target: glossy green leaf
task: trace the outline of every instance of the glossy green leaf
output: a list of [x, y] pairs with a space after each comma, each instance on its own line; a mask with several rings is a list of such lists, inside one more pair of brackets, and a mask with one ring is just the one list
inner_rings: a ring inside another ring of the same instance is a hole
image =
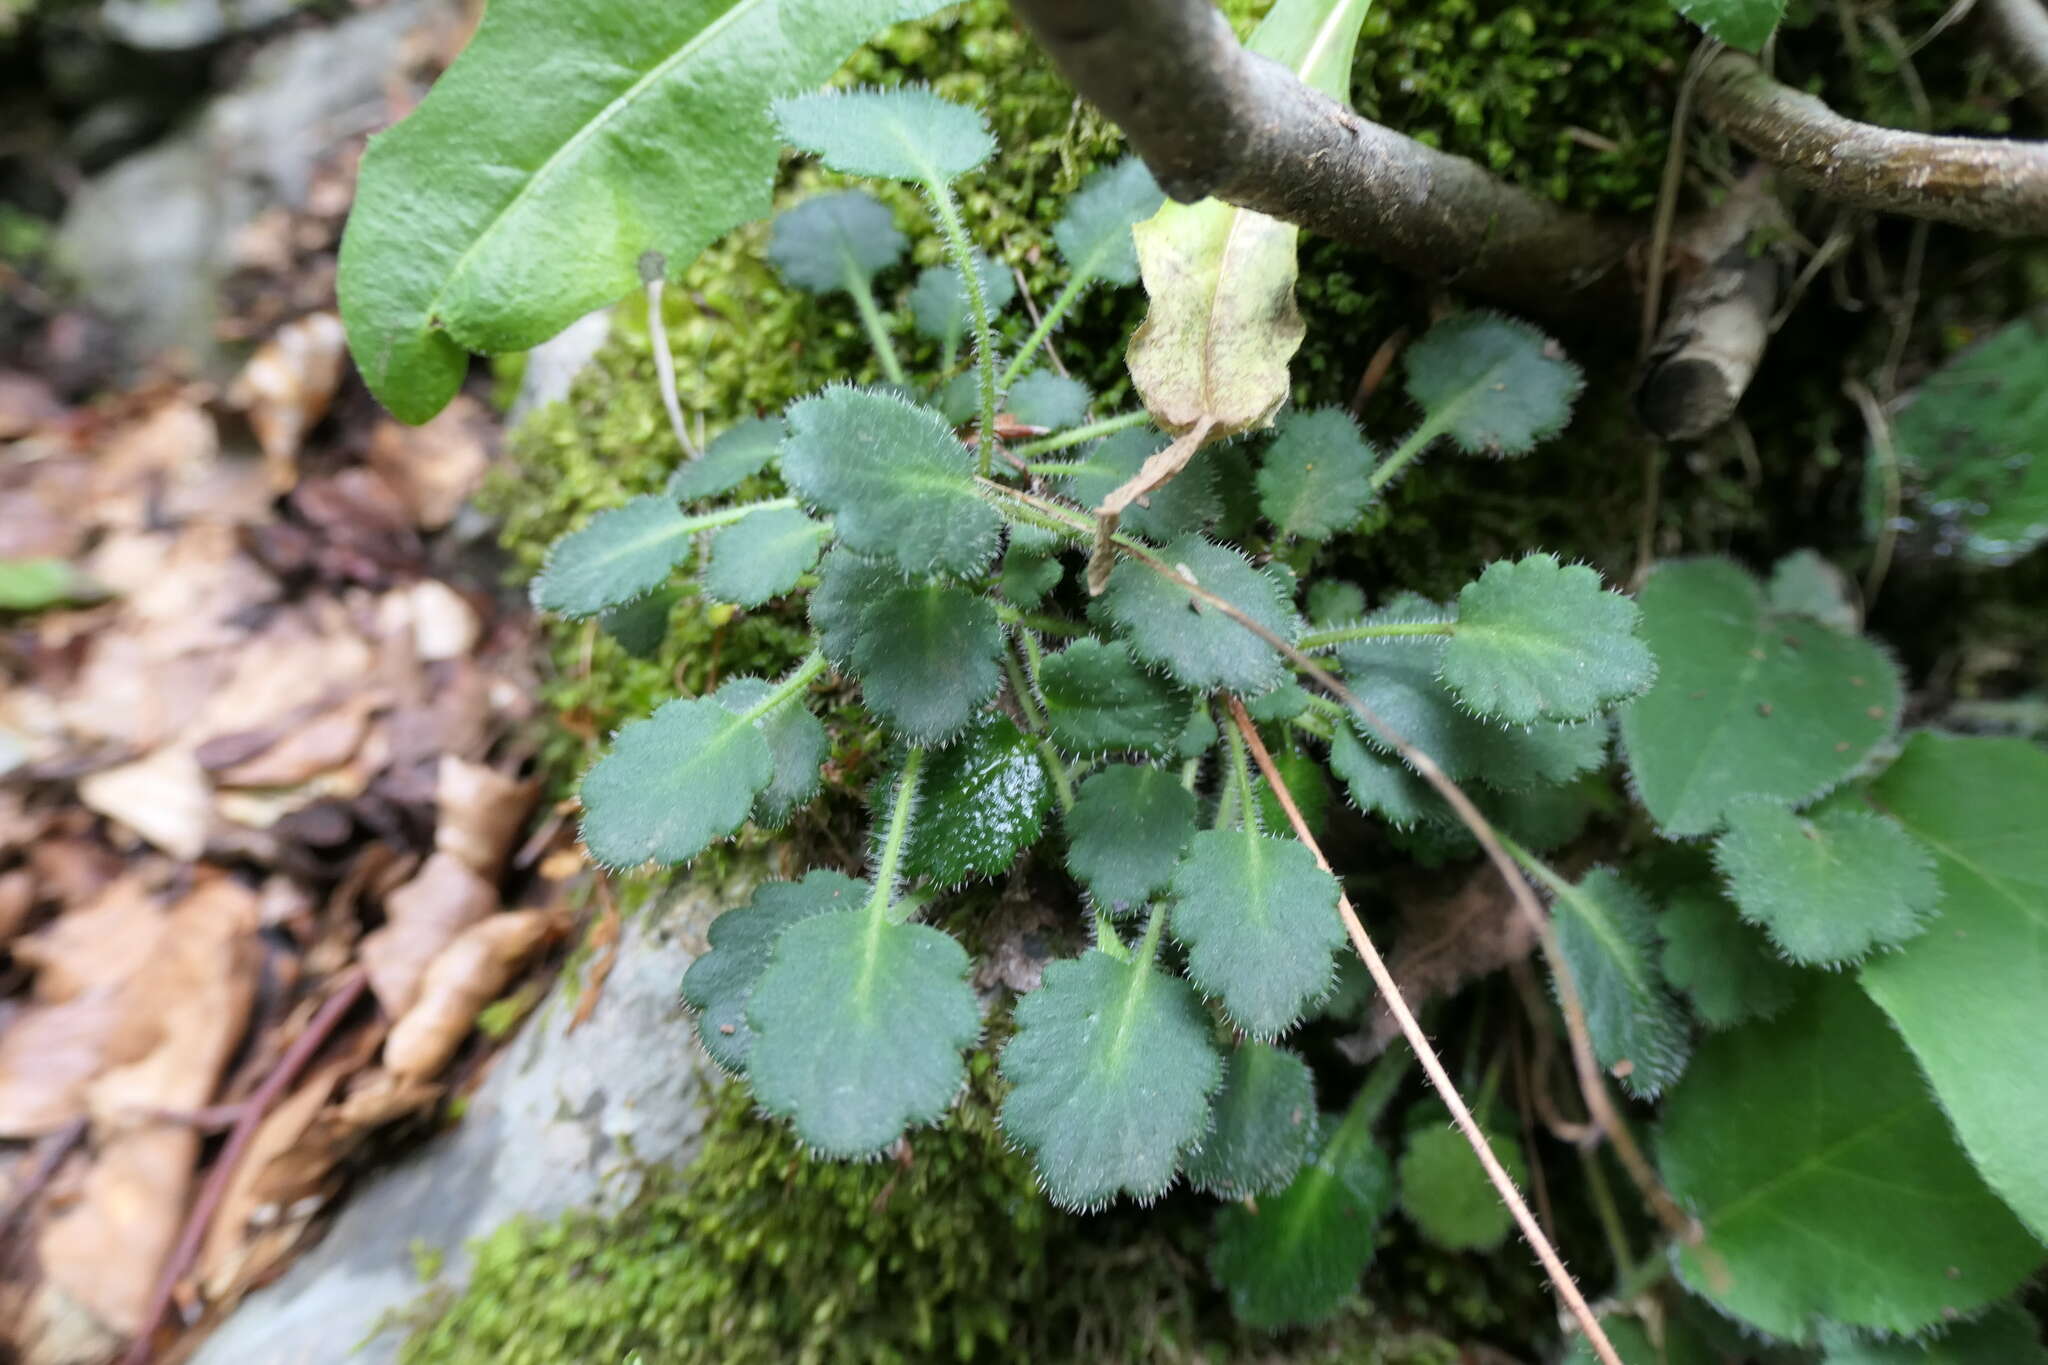
[[1039, 676], [1039, 692], [1049, 733], [1062, 746], [1080, 754], [1132, 750], [1157, 754], [1170, 753], [1186, 719], [1186, 696], [1133, 661], [1125, 644], [1086, 638], [1044, 659]]
[[1628, 598], [1603, 588], [1597, 573], [1582, 565], [1565, 565], [1549, 554], [1532, 554], [1518, 561], [1495, 561], [1459, 594], [1456, 630], [1441, 653], [1441, 678], [1469, 709], [1513, 724], [1584, 720], [1647, 689], [1655, 676], [1655, 664], [1637, 632], [1639, 610]]
[[920, 786], [917, 816], [904, 857], [905, 873], [943, 887], [955, 886], [976, 877], [995, 877], [1009, 870], [1023, 850], [1038, 841], [1051, 800], [1051, 786], [1035, 746], [1006, 716], [985, 715], [956, 742], [927, 758]]
[[1104, 279], [1122, 287], [1138, 282], [1139, 265], [1131, 228], [1158, 212], [1164, 197], [1143, 161], [1132, 155], [1094, 172], [1070, 200], [1053, 231], [1054, 242], [1068, 268], [1069, 278]]
[[582, 837], [593, 858], [607, 867], [630, 868], [652, 860], [666, 865], [685, 862], [744, 823], [757, 796], [775, 779], [775, 763], [769, 743], [752, 722], [710, 698], [670, 700], [646, 718], [623, 727], [610, 747], [584, 777], [579, 791], [584, 809]]
[[1089, 776], [1080, 784], [1074, 806], [1065, 816], [1068, 869], [1090, 889], [1096, 904], [1113, 915], [1137, 910], [1168, 884], [1195, 832], [1196, 800], [1170, 770], [1152, 766], [1115, 764]]
[[[1941, 542], [1954, 545], [1965, 559], [1980, 564], [2007, 564], [2048, 541], [2048, 380], [2048, 321], [2024, 316], [1953, 358], [1921, 383], [1893, 425], [1892, 442], [1912, 506], [1923, 509]], [[1875, 454], [1866, 462], [1873, 535], [1883, 511], [1884, 461]]]
[[1849, 580], [1841, 571], [1813, 550], [1799, 550], [1776, 561], [1767, 588], [1769, 609], [1778, 615], [1807, 617], [1835, 629], [1852, 634], [1858, 630], [1860, 615]]
[[1187, 1175], [1193, 1187], [1229, 1201], [1256, 1198], [1288, 1186], [1309, 1158], [1316, 1142], [1318, 1123], [1313, 1078], [1306, 1064], [1294, 1053], [1249, 1039], [1230, 1053], [1223, 1085], [1215, 1098], [1210, 1131], [1187, 1164]]
[[860, 554], [893, 559], [909, 574], [948, 573], [965, 577], [982, 572], [997, 549], [1002, 518], [973, 491], [973, 457], [940, 414], [885, 392], [835, 386], [793, 405], [788, 411], [789, 435], [783, 446], [782, 467], [787, 482], [803, 499], [832, 513], [836, 531], [845, 544]]
[[596, 514], [585, 527], [554, 542], [543, 567], [531, 584], [530, 595], [535, 608], [577, 620], [635, 600], [662, 585], [692, 550], [694, 534], [706, 527], [705, 519], [686, 516], [671, 498], [649, 494]]
[[2044, 1251], [1985, 1185], [1960, 1148], [1912, 1058], [1883, 1014], [1846, 977], [1817, 975], [1804, 997], [1778, 1019], [1715, 1035], [1703, 1042], [1686, 1075], [1666, 1099], [1657, 1150], [1668, 1187], [1700, 1218], [1706, 1238], [1678, 1253], [1677, 1269], [1686, 1286], [1757, 1329], [1798, 1342], [1811, 1342], [1819, 1318], [1890, 1333], [1915, 1333], [1953, 1314], [1966, 1315], [2006, 1295], [2041, 1263]]
[[780, 416], [769, 418], [750, 418], [737, 423], [712, 440], [700, 456], [679, 466], [670, 476], [665, 492], [673, 499], [685, 502], [712, 497], [729, 491], [766, 468], [776, 457], [787, 430]]
[[[1121, 520], [1122, 529], [1161, 543], [1204, 527], [1222, 514], [1222, 503], [1217, 491], [1214, 465], [1208, 452], [1198, 452], [1181, 472], [1145, 500], [1126, 509]], [[1088, 448], [1084, 456], [1059, 477], [1062, 488], [1073, 500], [1089, 508], [1099, 505], [1113, 490], [1135, 475], [1146, 459], [1164, 448], [1168, 440], [1153, 429], [1143, 427], [1111, 435]]]
[[1786, 13], [1786, 0], [1672, 0], [1677, 9], [1720, 43], [1752, 53], [1760, 51]]
[[641, 257], [654, 251], [676, 272], [730, 228], [766, 215], [780, 148], [768, 115], [771, 99], [824, 81], [859, 43], [888, 24], [934, 11], [933, 0], [709, 0], [649, 7], [632, 0], [592, 0], [571, 24], [546, 0], [495, 0], [465, 50], [412, 115], [374, 139], [365, 154], [340, 258], [338, 288], [351, 351], [372, 392], [403, 420], [423, 423], [452, 397], [468, 369], [465, 348], [490, 352], [526, 349], [639, 287]]
[[900, 261], [908, 247], [908, 239], [897, 229], [890, 211], [871, 195], [858, 189], [819, 195], [801, 202], [775, 217], [766, 256], [786, 281], [814, 294], [827, 294], [848, 290], [855, 281], [865, 281]]
[[949, 181], [979, 167], [996, 149], [985, 120], [978, 112], [946, 100], [921, 87], [818, 92], [777, 101], [773, 112], [784, 139], [799, 149], [816, 154], [827, 168], [849, 174], [924, 183]]
[[1211, 1269], [1229, 1292], [1234, 1317], [1248, 1326], [1268, 1330], [1319, 1322], [1333, 1315], [1354, 1292], [1375, 1251], [1379, 1226], [1396, 1201], [1391, 1163], [1373, 1139], [1369, 1113], [1334, 1124], [1319, 1153], [1279, 1195], [1257, 1200], [1256, 1205], [1234, 1204], [1219, 1212]]
[[1871, 789], [1871, 798], [1933, 854], [1943, 897], [1941, 913], [1929, 931], [1895, 952], [1874, 957], [1861, 968], [1861, 985], [1889, 1016], [1914, 1053], [1979, 1171], [2036, 1235], [2048, 1243], [2048, 1165], [2042, 1161], [2042, 1134], [2048, 1132], [2048, 1087], [2042, 1083], [2042, 1009], [2048, 997], [2048, 839], [2042, 830], [2048, 806], [2048, 753], [2025, 741], [1918, 734]]
[[748, 1062], [753, 1095], [764, 1110], [791, 1119], [798, 1138], [821, 1155], [838, 1158], [871, 1155], [892, 1144], [908, 1126], [934, 1124], [950, 1109], [967, 1080], [963, 1053], [980, 1034], [980, 1010], [967, 978], [969, 957], [953, 938], [930, 926], [891, 922], [872, 909], [810, 916], [782, 930], [747, 1005], [747, 1019], [755, 1034]]
[[1670, 893], [1656, 925], [1664, 944], [1659, 961], [1668, 982], [1689, 999], [1697, 1017], [1710, 1028], [1727, 1029], [1752, 1019], [1768, 1019], [1782, 1012], [1799, 990], [1800, 973], [1776, 955], [1761, 932], [1744, 922], [1735, 905], [1710, 884], [1697, 884]]
[[706, 595], [712, 599], [752, 608], [790, 591], [815, 564], [832, 528], [791, 507], [761, 510], [715, 532], [710, 539], [701, 580]]
[[1825, 1323], [1819, 1333], [1824, 1355], [1819, 1365], [2048, 1365], [2048, 1349], [2042, 1345], [2039, 1324], [2025, 1310], [2003, 1303], [1972, 1322], [1954, 1325], [1926, 1338], [1903, 1340], [1874, 1339]]
[[[769, 745], [773, 763], [773, 776], [756, 798], [749, 818], [763, 829], [778, 828], [816, 796], [822, 781], [822, 769], [831, 748], [823, 723], [804, 704], [781, 705], [753, 722]], [[721, 685], [713, 695], [720, 704], [736, 714], [749, 714], [774, 692], [772, 684], [758, 678], [735, 678]]]
[[1553, 911], [1557, 941], [1576, 981], [1599, 1062], [1638, 1098], [1654, 1098], [1681, 1075], [1691, 1050], [1687, 1017], [1668, 991], [1659, 969], [1659, 944], [1655, 914], [1643, 894], [1611, 868], [1596, 867], [1575, 884], [1546, 881], [1554, 895]]
[[1355, 526], [1373, 497], [1367, 480], [1379, 457], [1345, 409], [1333, 408], [1291, 411], [1278, 421], [1278, 435], [1265, 451], [1257, 479], [1261, 512], [1280, 534], [1319, 541]]
[[[1247, 694], [1263, 693], [1287, 680], [1280, 656], [1257, 635], [1215, 609], [1203, 607], [1181, 587], [1146, 565], [1126, 558], [1115, 567], [1099, 606], [1106, 616], [1122, 629], [1137, 657], [1165, 668], [1182, 685], [1201, 691], [1223, 688]], [[1169, 567], [1285, 640], [1298, 635], [1298, 621], [1273, 577], [1254, 569], [1237, 551], [1190, 534], [1170, 543], [1159, 556]]]
[[1653, 572], [1639, 594], [1643, 635], [1659, 667], [1656, 684], [1622, 711], [1622, 742], [1638, 799], [1669, 836], [1710, 834], [1720, 827], [1731, 803], [1751, 795], [1802, 806], [1841, 782], [1896, 730], [1903, 695], [1896, 667], [1874, 645], [1806, 619], [1772, 616], [1750, 575], [1725, 560], [1668, 561]]
[[1921, 934], [1941, 899], [1931, 855], [1890, 818], [1876, 812], [1833, 805], [1804, 815], [1768, 801], [1737, 801], [1727, 808], [1728, 825], [1715, 843], [1714, 858], [1743, 917], [1764, 928], [1783, 956], [1802, 964], [1832, 967], [1852, 963], [1877, 949], [1895, 947]]
[[[1512, 1216], [1494, 1189], [1464, 1135], [1446, 1120], [1412, 1130], [1398, 1168], [1401, 1209], [1427, 1239], [1446, 1251], [1493, 1251], [1503, 1243], [1513, 1227]], [[1488, 1128], [1485, 1135], [1501, 1164], [1519, 1188], [1526, 1182], [1526, 1166], [1518, 1142]]]
[[954, 585], [937, 582], [895, 586], [867, 604], [860, 613], [860, 631], [848, 654], [853, 672], [859, 677], [868, 707], [914, 744], [936, 745], [959, 733], [1000, 687], [1004, 634], [993, 603], [983, 596]]
[[1344, 942], [1344, 930], [1337, 912], [1338, 884], [1300, 841], [1244, 831], [1208, 830], [1197, 833], [1171, 882], [1173, 936], [1187, 948], [1189, 978], [1206, 994], [1218, 1000], [1237, 1027], [1254, 1038], [1271, 1038], [1287, 1030], [1332, 983], [1334, 951]]
[[745, 1072], [754, 1035], [745, 1014], [755, 986], [767, 967], [776, 939], [791, 925], [815, 915], [859, 908], [871, 893], [871, 885], [828, 870], [814, 870], [795, 882], [770, 882], [759, 887], [746, 907], [726, 911], [713, 921], [707, 935], [708, 950], [688, 968], [681, 983], [681, 997], [697, 1014], [697, 1032], [704, 1048], [717, 1065], [732, 1075]]
[[1005, 395], [1004, 408], [1018, 421], [1029, 426], [1055, 430], [1079, 425], [1085, 418], [1093, 396], [1089, 389], [1079, 381], [1047, 370], [1036, 370], [1015, 381]]
[[1210, 1019], [1191, 987], [1152, 965], [1149, 941], [1127, 961], [1098, 950], [1048, 965], [1040, 988], [1025, 995], [1015, 1008], [1016, 1031], [1003, 1050], [999, 1070], [1011, 1087], [1000, 1112], [1003, 1129], [1032, 1156], [1042, 1185], [1053, 1203], [1072, 1210], [1100, 1207], [1124, 1192], [1147, 1203], [1170, 1187], [1184, 1154], [1200, 1140], [1209, 1117], [1208, 1098], [1221, 1080], [1223, 1066], [1212, 1041]]
[[1450, 438], [1466, 454], [1520, 456], [1564, 429], [1583, 382], [1579, 371], [1550, 339], [1528, 324], [1493, 313], [1464, 313], [1437, 324], [1404, 354], [1408, 395], [1424, 412], [1427, 425]]
[[[921, 271], [908, 297], [917, 331], [949, 348], [957, 346], [972, 326], [971, 308], [961, 271], [951, 265], [930, 266]], [[991, 318], [1009, 306], [1016, 294], [1015, 281], [1009, 270], [977, 249], [971, 254], [983, 292], [985, 305]]]

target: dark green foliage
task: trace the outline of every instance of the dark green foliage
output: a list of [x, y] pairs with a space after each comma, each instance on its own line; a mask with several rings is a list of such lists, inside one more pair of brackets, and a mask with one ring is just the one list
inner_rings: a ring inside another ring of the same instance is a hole
[[1298, 1056], [1265, 1043], [1244, 1041], [1230, 1054], [1222, 1089], [1217, 1093], [1210, 1132], [1188, 1165], [1187, 1176], [1195, 1187], [1225, 1200], [1243, 1200], [1277, 1192], [1290, 1184], [1316, 1145], [1319, 1127], [1313, 1076]]
[[1195, 832], [1196, 798], [1165, 768], [1118, 764], [1090, 776], [1080, 785], [1074, 806], [1065, 818], [1068, 868], [1089, 889], [1097, 906], [1112, 914], [1135, 912], [1155, 893], [1164, 890]]
[[920, 788], [921, 807], [905, 856], [905, 872], [945, 888], [978, 877], [997, 877], [1012, 867], [1022, 852], [1038, 842], [1052, 798], [1048, 776], [1033, 744], [1007, 717], [983, 717], [960, 739], [928, 761]]

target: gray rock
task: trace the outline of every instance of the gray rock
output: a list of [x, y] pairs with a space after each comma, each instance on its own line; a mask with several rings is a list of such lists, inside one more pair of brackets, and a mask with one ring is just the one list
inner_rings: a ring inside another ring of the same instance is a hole
[[506, 430], [512, 430], [533, 411], [568, 397], [573, 381], [601, 349], [611, 332], [611, 309], [605, 308], [588, 313], [557, 335], [529, 350], [518, 391], [506, 417]]
[[219, 373], [226, 366], [212, 335], [218, 291], [238, 231], [271, 204], [302, 207], [317, 163], [346, 138], [375, 125], [383, 118], [385, 82], [398, 64], [402, 39], [424, 17], [459, 0], [395, 0], [326, 28], [307, 29], [278, 38], [255, 57], [242, 83], [212, 101], [192, 126], [153, 147], [125, 158], [92, 179], [72, 200], [59, 231], [56, 254], [91, 306], [120, 328], [127, 363], [138, 364], [168, 349], [182, 350], [204, 372]]
[[195, 48], [238, 34], [249, 32], [289, 16], [304, 0], [104, 0], [100, 13], [102, 24], [111, 37], [131, 47], [162, 51], [180, 51]]
[[566, 977], [499, 1058], [455, 1128], [355, 1192], [323, 1240], [274, 1284], [252, 1295], [201, 1348], [194, 1365], [379, 1365], [393, 1360], [415, 1321], [410, 1311], [426, 1291], [414, 1268], [416, 1247], [431, 1248], [447, 1256], [434, 1288], [458, 1291], [472, 1268], [464, 1245], [520, 1214], [545, 1221], [575, 1207], [614, 1212], [637, 1196], [649, 1167], [686, 1164], [698, 1147], [717, 1073], [696, 1045], [677, 1002], [677, 986], [716, 914], [750, 894], [752, 879], [743, 877], [720, 889], [681, 886], [628, 925], [613, 969], [591, 1018], [569, 1033], [574, 1008]]

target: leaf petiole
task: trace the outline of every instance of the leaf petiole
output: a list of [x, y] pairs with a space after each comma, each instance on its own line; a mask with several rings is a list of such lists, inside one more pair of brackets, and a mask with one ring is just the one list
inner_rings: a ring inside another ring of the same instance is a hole
[[812, 651], [793, 672], [757, 703], [741, 715], [742, 723], [751, 724], [764, 718], [802, 693], [809, 683], [824, 671], [827, 663], [821, 651]]
[[849, 254], [843, 261], [843, 287], [853, 299], [862, 324], [878, 361], [888, 381], [899, 386], [908, 386], [908, 379], [893, 344], [886, 320], [881, 312], [868, 277]]
[[976, 330], [975, 362], [979, 381], [980, 414], [979, 473], [986, 479], [993, 466], [998, 388], [994, 333], [983, 284], [973, 256], [973, 250], [949, 184], [934, 174], [922, 182], [930, 208], [946, 239], [950, 255], [960, 274]]
[[1311, 653], [1339, 644], [1378, 638], [1431, 636], [1450, 636], [1457, 632], [1456, 622], [1439, 622], [1399, 622], [1372, 624], [1356, 624], [1305, 633], [1297, 642], [1297, 648]]
[[900, 922], [912, 907], [909, 902], [895, 902], [895, 908], [902, 913], [891, 915], [891, 911], [899, 865], [910, 834], [919, 778], [926, 751], [920, 745], [907, 748], [902, 770], [894, 792], [887, 826], [875, 870], [873, 888], [866, 910], [877, 926], [885, 922]]
[[[1020, 459], [1028, 460], [1033, 456], [1068, 448], [1140, 425], [1150, 420], [1150, 414], [1141, 409], [1092, 422], [1016, 446], [1011, 452]], [[1030, 468], [1032, 473], [1056, 476], [1068, 471], [1068, 467], [1056, 465]]]
[[1004, 370], [999, 381], [999, 386], [1005, 388], [1014, 381], [1064, 317], [1096, 277], [1091, 269], [1084, 268], [1073, 273]]
[[1378, 494], [1455, 422], [1461, 404], [1452, 401], [1428, 413], [1423, 420], [1372, 473], [1368, 481], [1368, 491]]

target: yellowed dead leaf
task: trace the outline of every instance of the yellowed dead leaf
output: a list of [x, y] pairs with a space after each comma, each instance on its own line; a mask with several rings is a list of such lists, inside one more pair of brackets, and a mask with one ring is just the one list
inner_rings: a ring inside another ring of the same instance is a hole
[[506, 862], [540, 793], [538, 781], [520, 781], [451, 754], [443, 754], [438, 767], [436, 798], [437, 814], [436, 849], [455, 855], [483, 877], [494, 879], [502, 874]]
[[425, 579], [382, 595], [378, 605], [378, 630], [383, 636], [402, 635], [418, 661], [437, 662], [464, 657], [474, 651], [482, 635], [483, 624], [475, 608], [462, 595], [439, 580]]
[[333, 313], [310, 314], [282, 326], [257, 349], [225, 394], [229, 403], [245, 412], [263, 453], [271, 487], [282, 493], [297, 482], [296, 459], [306, 437], [328, 409], [338, 385], [346, 356], [345, 337], [340, 320]]
[[165, 852], [182, 860], [196, 860], [204, 850], [212, 811], [212, 791], [206, 775], [190, 752], [184, 749], [167, 747], [135, 762], [104, 769], [79, 779], [78, 795], [82, 804], [122, 824]]
[[34, 875], [27, 867], [21, 867], [0, 874], [0, 948], [8, 947], [28, 921], [36, 902], [36, 884]]
[[181, 485], [204, 479], [219, 455], [219, 438], [213, 419], [199, 406], [197, 394], [178, 393], [138, 420], [120, 429], [101, 447], [93, 461], [89, 505], [92, 517], [103, 528], [143, 530], [153, 522], [153, 506]]
[[214, 772], [214, 782], [227, 787], [287, 787], [306, 782], [319, 774], [345, 764], [357, 752], [383, 699], [372, 691], [356, 692], [283, 732], [275, 742], [248, 759]]
[[413, 878], [385, 897], [386, 925], [362, 938], [357, 957], [367, 971], [372, 990], [388, 1018], [399, 1019], [413, 1007], [430, 963], [465, 930], [492, 915], [500, 903], [496, 887], [453, 853], [436, 851]]
[[154, 893], [136, 876], [126, 876], [107, 886], [93, 900], [67, 911], [36, 932], [21, 939], [12, 949], [16, 961], [34, 970], [33, 994], [38, 1001], [58, 1003], [97, 989], [119, 985], [147, 964], [155, 955], [168, 920]]
[[486, 439], [491, 423], [481, 404], [467, 395], [460, 395], [424, 426], [409, 427], [388, 419], [380, 422], [370, 438], [369, 462], [402, 498], [415, 525], [426, 531], [446, 527], [478, 484], [490, 463]]
[[26, 1139], [53, 1132], [86, 1113], [88, 1086], [103, 1070], [135, 1058], [150, 1042], [126, 1029], [128, 1011], [118, 988], [105, 988], [55, 1004], [30, 1004], [13, 1013], [0, 1032], [0, 1139]]
[[200, 1137], [189, 1125], [161, 1123], [121, 1133], [100, 1144], [75, 1202], [48, 1222], [37, 1241], [37, 1251], [47, 1283], [90, 1311], [94, 1317], [125, 1337], [139, 1328], [157, 1276], [178, 1234], [199, 1151]]
[[554, 933], [555, 919], [544, 911], [505, 912], [470, 927], [435, 958], [422, 980], [417, 1002], [393, 1026], [383, 1053], [385, 1067], [398, 1077], [422, 1080], [437, 1074], [453, 1056], [472, 1027], [479, 1012], [502, 992], [523, 964]]

